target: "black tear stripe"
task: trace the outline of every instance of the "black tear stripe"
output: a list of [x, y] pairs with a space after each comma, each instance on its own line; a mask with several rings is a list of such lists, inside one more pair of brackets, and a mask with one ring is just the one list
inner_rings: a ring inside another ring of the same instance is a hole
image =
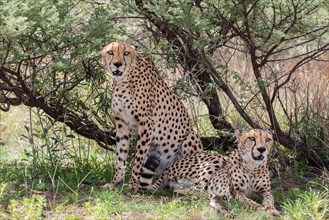
[[114, 57], [114, 54], [110, 60], [110, 64], [109, 67], [111, 71], [112, 73], [113, 71], [111, 67], [112, 61]]
[[254, 145], [252, 146], [252, 150], [251, 151], [253, 155], [253, 151], [256, 146], [256, 140], [255, 138]]
[[124, 46], [123, 57], [124, 62], [125, 64], [123, 72], [125, 72], [125, 71], [127, 67], [127, 63], [124, 55], [126, 47], [127, 46]]
[[123, 59], [125, 64], [123, 72], [125, 72], [127, 65], [127, 64], [124, 54], [123, 55]]
[[[255, 138], [254, 145], [251, 150], [251, 154], [254, 160], [255, 156], [253, 152], [253, 151], [256, 146], [256, 140]], [[262, 154], [261, 153], [261, 155], [262, 155]]]

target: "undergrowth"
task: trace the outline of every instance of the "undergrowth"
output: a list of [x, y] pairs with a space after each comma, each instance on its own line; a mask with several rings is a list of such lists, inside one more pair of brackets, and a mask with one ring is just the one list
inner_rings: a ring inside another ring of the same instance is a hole
[[[197, 196], [184, 196], [173, 193], [167, 190], [133, 192], [127, 189], [127, 183], [130, 175], [128, 166], [127, 177], [124, 183], [109, 189], [104, 189], [100, 186], [111, 181], [114, 170], [114, 157], [113, 153], [101, 149], [91, 142], [78, 137], [72, 138], [72, 131], [59, 129], [54, 124], [39, 120], [39, 124], [43, 123], [43, 130], [33, 130], [33, 138], [26, 136], [27, 140], [19, 142], [18, 148], [13, 151], [5, 150], [0, 150], [0, 219], [225, 219], [224, 215], [218, 213], [209, 206], [208, 195], [204, 194]], [[322, 172], [322, 176], [318, 175], [311, 178], [307, 175], [313, 170], [305, 164], [296, 162], [283, 154], [290, 162], [278, 168], [288, 165], [284, 172], [279, 171], [277, 176], [271, 179], [273, 186], [273, 191], [275, 199], [275, 204], [281, 212], [279, 219], [329, 219], [329, 177], [328, 172]], [[228, 205], [231, 214], [237, 219], [278, 219], [267, 213], [255, 210], [230, 198]], [[8, 141], [12, 146], [6, 146], [7, 149], [15, 148], [14, 141]], [[13, 152], [20, 152], [13, 155], [7, 155]], [[274, 163], [280, 165], [280, 160]]]
[[[166, 190], [140, 192], [136, 193], [128, 190], [125, 183], [107, 190], [100, 187], [105, 183], [110, 181], [113, 170], [108, 161], [91, 161], [87, 163], [76, 162], [69, 165], [58, 164], [54, 167], [45, 163], [36, 167], [26, 161], [22, 163], [1, 163], [0, 168], [0, 219], [16, 219], [20, 218], [27, 219], [146, 219], [224, 219], [225, 217], [209, 207], [208, 195], [204, 194], [198, 196], [184, 196], [172, 193]], [[317, 178], [305, 185], [293, 187], [286, 192], [274, 184], [274, 190], [275, 202], [282, 212], [280, 219], [329, 219], [329, 185], [326, 178]], [[248, 206], [230, 198], [229, 205], [230, 213], [234, 214], [235, 219], [276, 219], [265, 212], [251, 210]]]

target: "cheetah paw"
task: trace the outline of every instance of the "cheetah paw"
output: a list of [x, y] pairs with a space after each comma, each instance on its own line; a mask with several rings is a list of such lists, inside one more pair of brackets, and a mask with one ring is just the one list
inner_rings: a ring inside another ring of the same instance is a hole
[[113, 179], [111, 183], [107, 183], [100, 187], [103, 189], [109, 189], [114, 187], [123, 181], [121, 180], [123, 179], [116, 179], [118, 180]]
[[274, 208], [270, 208], [263, 207], [259, 208], [259, 210], [267, 212], [275, 216], [279, 216], [280, 214], [280, 212]]
[[133, 182], [131, 183], [129, 183], [128, 188], [133, 191], [138, 191], [139, 189], [139, 185], [137, 183]]
[[273, 215], [278, 216], [280, 215], [280, 212], [278, 210], [274, 209], [268, 209], [267, 211]]
[[103, 189], [109, 189], [113, 187], [114, 185], [111, 183], [107, 183], [102, 186], [100, 187]]

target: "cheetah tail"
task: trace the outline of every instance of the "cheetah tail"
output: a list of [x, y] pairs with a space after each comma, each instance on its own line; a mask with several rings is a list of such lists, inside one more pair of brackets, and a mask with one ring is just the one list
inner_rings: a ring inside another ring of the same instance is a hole
[[153, 175], [154, 176], [156, 170], [160, 164], [161, 161], [160, 156], [161, 155], [154, 154], [150, 154], [147, 159], [141, 171], [140, 180], [140, 184], [141, 188], [146, 189], [150, 189], [154, 188], [152, 186]]

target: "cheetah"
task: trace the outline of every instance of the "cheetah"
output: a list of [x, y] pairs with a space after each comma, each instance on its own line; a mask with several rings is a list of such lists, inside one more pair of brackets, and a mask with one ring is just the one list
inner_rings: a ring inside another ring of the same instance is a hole
[[[234, 131], [238, 141], [238, 147], [230, 153], [227, 160], [220, 154], [215, 155], [205, 152], [197, 153], [186, 158], [183, 158], [170, 165], [167, 169], [152, 186], [152, 190], [164, 187], [168, 187], [174, 190], [182, 193], [186, 192], [186, 187], [178, 183], [178, 179], [185, 179], [194, 183], [196, 188], [200, 190], [204, 189], [209, 194], [210, 200], [210, 205], [220, 212], [227, 213], [227, 208], [225, 200], [232, 197], [248, 204], [255, 209], [265, 210], [275, 215], [280, 215], [274, 205], [274, 201], [271, 189], [269, 173], [267, 163], [269, 154], [273, 146], [273, 139], [270, 132], [260, 129], [252, 129], [242, 133], [238, 130]], [[146, 164], [147, 169], [154, 170], [159, 162], [159, 158], [155, 154], [150, 156]], [[264, 207], [249, 198], [252, 193], [261, 193], [264, 200]]]
[[132, 175], [128, 185], [129, 189], [136, 190], [146, 188], [150, 188], [152, 185], [153, 173], [140, 172], [150, 152], [157, 152], [161, 160], [156, 172], [162, 174], [168, 165], [181, 158], [197, 152], [202, 152], [202, 144], [198, 135], [193, 131], [193, 127], [186, 110], [183, 104], [167, 85], [161, 77], [152, 61], [147, 57], [138, 52], [136, 47], [120, 42], [113, 42], [104, 47], [101, 51], [102, 60], [109, 76], [113, 79], [112, 98], [111, 108], [113, 117], [115, 121], [116, 135], [116, 168], [114, 177], [111, 184], [106, 184], [105, 187], [117, 184], [123, 181], [128, 154], [130, 147], [130, 136], [132, 132], [137, 133], [137, 140], [135, 156], [132, 171]]

